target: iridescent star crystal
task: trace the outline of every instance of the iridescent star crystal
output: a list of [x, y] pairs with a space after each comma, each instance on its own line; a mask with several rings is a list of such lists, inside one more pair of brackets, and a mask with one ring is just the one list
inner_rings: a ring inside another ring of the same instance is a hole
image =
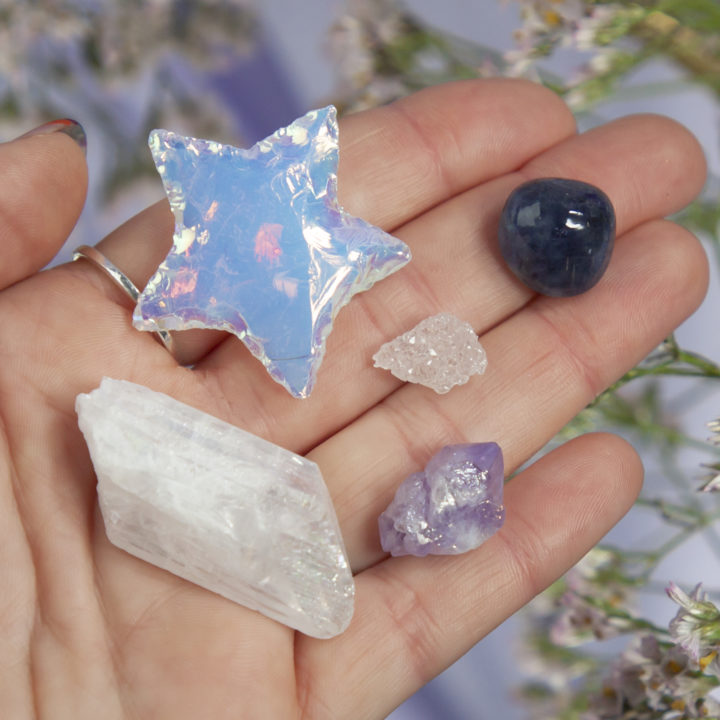
[[334, 106], [310, 112], [247, 150], [160, 130], [151, 132], [149, 144], [176, 220], [173, 247], [143, 291], [132, 319], [136, 328], [149, 331], [212, 327], [235, 334], [266, 367], [270, 375], [296, 397], [309, 396], [325, 351], [326, 340], [337, 312], [357, 293], [367, 289], [408, 262], [411, 256], [406, 244], [343, 210], [337, 199], [338, 129]]
[[424, 471], [412, 474], [400, 485], [393, 500], [379, 519], [380, 538], [383, 549], [393, 555], [459, 554], [477, 547], [498, 530], [504, 522], [503, 491], [504, 465], [501, 449], [495, 442], [451, 445], [444, 447], [430, 459]]

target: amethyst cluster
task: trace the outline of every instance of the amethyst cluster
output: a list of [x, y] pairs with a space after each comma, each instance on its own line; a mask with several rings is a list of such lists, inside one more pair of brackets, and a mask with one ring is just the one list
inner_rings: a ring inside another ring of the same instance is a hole
[[451, 445], [444, 447], [430, 459], [424, 471], [412, 474], [400, 485], [393, 500], [379, 519], [380, 538], [383, 549], [394, 556], [409, 555], [424, 556], [430, 554], [459, 554], [478, 547], [502, 526], [504, 519], [504, 508], [502, 503], [504, 470], [502, 451], [495, 442]]

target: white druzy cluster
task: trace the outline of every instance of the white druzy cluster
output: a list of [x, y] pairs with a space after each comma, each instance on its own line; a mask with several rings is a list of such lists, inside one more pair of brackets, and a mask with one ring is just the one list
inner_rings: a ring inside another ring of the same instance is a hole
[[439, 393], [446, 393], [454, 386], [466, 383], [473, 374], [483, 374], [487, 366], [486, 353], [471, 325], [448, 313], [442, 313], [425, 319], [412, 329], [382, 346], [373, 357], [375, 366], [388, 370], [401, 380], [424, 385]]

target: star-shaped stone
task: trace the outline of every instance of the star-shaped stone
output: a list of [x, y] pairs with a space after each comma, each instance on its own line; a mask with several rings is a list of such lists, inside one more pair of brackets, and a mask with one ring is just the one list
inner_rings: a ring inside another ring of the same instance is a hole
[[271, 376], [297, 398], [309, 396], [325, 351], [326, 340], [337, 312], [354, 296], [408, 263], [411, 254], [406, 244], [343, 210], [337, 199], [338, 129], [334, 106], [310, 112], [247, 150], [215, 142], [181, 136], [163, 129], [151, 132], [149, 145], [176, 220], [172, 249], [142, 292], [133, 316], [134, 327], [147, 331], [210, 328], [234, 333], [266, 367]]

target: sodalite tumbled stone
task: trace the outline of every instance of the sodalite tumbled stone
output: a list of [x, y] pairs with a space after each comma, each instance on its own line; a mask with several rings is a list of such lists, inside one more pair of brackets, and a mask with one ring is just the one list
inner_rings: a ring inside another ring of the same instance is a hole
[[499, 228], [499, 243], [502, 254], [510, 269], [529, 287], [539, 293], [551, 296], [572, 296], [587, 291], [597, 283], [607, 268], [614, 244], [615, 228], [615, 215], [611, 202], [605, 193], [590, 184], [568, 179], [546, 178], [525, 182], [511, 193], [502, 212]]
[[408, 555], [425, 556], [429, 554], [459, 554], [478, 547], [502, 526], [504, 519], [504, 508], [502, 503], [504, 470], [502, 451], [495, 442], [447, 445], [432, 457], [423, 471], [412, 474], [400, 485], [393, 500], [378, 520], [382, 548], [394, 556]]

